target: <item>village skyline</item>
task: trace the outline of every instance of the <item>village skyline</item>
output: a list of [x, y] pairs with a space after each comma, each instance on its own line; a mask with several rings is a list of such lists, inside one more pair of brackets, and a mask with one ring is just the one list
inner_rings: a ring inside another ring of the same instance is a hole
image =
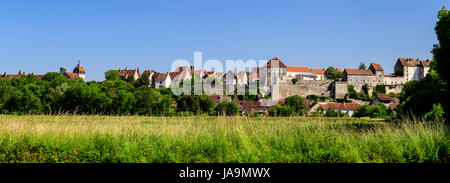
[[243, 2], [237, 1], [211, 4], [200, 1], [187, 3], [151, 2], [118, 2], [110, 3], [79, 1], [61, 4], [50, 1], [30, 2], [26, 4], [14, 1], [2, 1], [0, 6], [2, 43], [0, 47], [1, 72], [15, 73], [19, 70], [41, 74], [52, 71], [58, 72], [59, 67], [73, 68], [79, 58], [88, 73], [87, 80], [103, 81], [105, 70], [129, 67], [170, 72], [170, 63], [178, 59], [193, 60], [193, 51], [203, 51], [205, 60], [216, 59], [224, 61], [228, 59], [269, 59], [276, 56], [283, 60], [287, 65], [296, 65], [314, 68], [325, 68], [332, 66], [339, 68], [356, 68], [360, 62], [376, 62], [387, 68], [386, 72], [393, 73], [393, 64], [398, 57], [408, 57], [424, 59], [431, 59], [430, 46], [437, 43], [433, 28], [437, 18], [435, 12], [448, 3], [440, 0], [431, 1], [394, 1], [360, 2], [356, 1], [342, 2], [325, 1], [321, 2], [277, 1], [254, 2], [250, 1]]

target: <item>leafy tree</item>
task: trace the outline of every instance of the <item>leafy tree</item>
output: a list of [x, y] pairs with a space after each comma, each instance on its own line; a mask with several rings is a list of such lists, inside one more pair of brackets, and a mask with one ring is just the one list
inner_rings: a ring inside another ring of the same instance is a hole
[[294, 78], [292, 80], [292, 84], [296, 85], [295, 84], [297, 83], [298, 79]]
[[415, 80], [407, 82], [404, 86], [402, 91], [400, 95], [400, 101], [403, 101], [398, 107], [399, 113], [403, 116], [411, 115], [422, 116], [426, 113], [431, 109], [433, 105], [441, 102], [445, 102], [444, 98], [446, 94], [446, 83], [441, 78], [434, 70], [430, 70], [429, 74], [424, 78], [420, 80]]
[[340, 80], [342, 77], [342, 73], [337, 71], [334, 67], [330, 66], [331, 67], [328, 67], [324, 74], [327, 79], [334, 80]]
[[221, 102], [215, 107], [214, 111], [216, 115], [220, 115], [233, 116], [237, 115], [239, 111], [238, 105], [232, 102]]
[[59, 73], [63, 74], [63, 73], [67, 72], [67, 69], [63, 67], [60, 67], [59, 71], [60, 69]]
[[106, 72], [105, 73], [105, 79], [108, 80], [114, 80], [119, 79], [119, 71], [115, 70], [110, 70]]
[[295, 114], [295, 110], [291, 107], [283, 105], [281, 105], [277, 104], [276, 106], [269, 109], [269, 112], [270, 116], [279, 117], [286, 117], [291, 116]]
[[358, 68], [358, 69], [362, 69], [365, 70], [367, 68], [364, 62], [360, 62], [360, 64]]
[[50, 83], [49, 87], [55, 88], [54, 87], [58, 86], [67, 81], [67, 77], [66, 79], [61, 73], [54, 72], [50, 72], [45, 74], [42, 80], [44, 81], [48, 81], [49, 85]]
[[431, 110], [427, 113], [424, 116], [425, 120], [430, 121], [436, 121], [441, 120], [444, 116], [444, 111], [441, 105], [442, 104], [433, 104], [433, 106]]
[[443, 86], [445, 87], [445, 91], [438, 94], [441, 95], [442, 106], [445, 111], [447, 116], [450, 112], [450, 91], [448, 83], [450, 83], [450, 73], [448, 72], [450, 69], [450, 11], [443, 7], [438, 13], [438, 22], [436, 23], [435, 30], [437, 37], [439, 41], [439, 44], [434, 45], [433, 52], [432, 50], [433, 56], [434, 61], [435, 59], [435, 64], [432, 64], [432, 69], [436, 71], [438, 75], [442, 78]]
[[304, 102], [303, 98], [297, 95], [293, 96], [292, 96], [285, 98], [285, 105], [293, 110], [293, 113], [300, 116], [304, 114], [304, 112], [307, 108], [306, 104]]
[[383, 84], [379, 85], [375, 85], [377, 86], [374, 88], [372, 96], [375, 96], [377, 94], [386, 94], [386, 86]]

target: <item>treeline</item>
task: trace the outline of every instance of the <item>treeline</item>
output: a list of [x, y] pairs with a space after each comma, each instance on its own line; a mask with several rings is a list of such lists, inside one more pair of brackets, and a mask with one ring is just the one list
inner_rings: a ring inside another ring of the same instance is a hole
[[60, 114], [105, 115], [144, 115], [163, 116], [186, 115], [226, 115], [231, 116], [236, 115], [240, 112], [237, 104], [230, 102], [222, 102], [216, 106], [212, 100], [206, 95], [194, 96], [179, 96], [173, 95], [171, 89], [157, 89], [149, 88], [147, 82], [140, 80], [136, 81], [119, 79], [110, 73], [105, 73], [106, 80], [101, 82], [85, 82], [80, 79], [74, 80], [68, 79], [61, 74], [56, 72], [52, 72], [45, 74], [41, 81], [32, 74], [19, 78], [8, 79], [0, 78], [0, 112], [3, 114], [47, 114], [56, 115]]
[[133, 114], [166, 115], [170, 115], [174, 113], [176, 109], [174, 107], [175, 101], [172, 96], [170, 91], [159, 90], [159, 91], [142, 86], [137, 88], [125, 81], [118, 79], [111, 79], [101, 82], [85, 82], [81, 80], [74, 80], [65, 78], [62, 74], [56, 72], [46, 73], [42, 80], [37, 79], [31, 74], [21, 78], [5, 79], [0, 79], [0, 109], [1, 113], [18, 114], [61, 114], [65, 113], [82, 114], [93, 114], [116, 115]]

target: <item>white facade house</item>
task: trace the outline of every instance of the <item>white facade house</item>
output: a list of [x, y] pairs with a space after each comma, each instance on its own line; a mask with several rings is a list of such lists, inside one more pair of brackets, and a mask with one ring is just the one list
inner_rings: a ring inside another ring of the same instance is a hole
[[423, 78], [426, 76], [430, 69], [430, 60], [420, 60], [417, 58], [405, 58], [399, 57], [395, 65], [395, 75], [402, 75], [405, 79], [407, 81], [414, 80], [418, 80]]
[[171, 84], [171, 79], [169, 73], [159, 73], [155, 80], [155, 88], [169, 88]]

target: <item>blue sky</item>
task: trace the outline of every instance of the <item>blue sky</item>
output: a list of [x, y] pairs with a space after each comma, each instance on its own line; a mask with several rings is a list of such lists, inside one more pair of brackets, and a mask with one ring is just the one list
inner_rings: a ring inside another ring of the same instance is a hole
[[432, 58], [431, 49], [437, 42], [434, 30], [437, 12], [444, 5], [448, 8], [449, 1], [439, 0], [391, 0], [367, 1], [363, 0], [269, 1], [218, 0], [190, 1], [108, 0], [76, 0], [69, 1], [51, 0], [1, 0], [0, 5], [0, 72], [15, 73], [19, 70], [41, 74], [52, 71], [58, 71], [61, 66], [71, 71], [79, 58], [87, 73], [87, 80], [103, 80], [105, 71], [109, 69], [130, 68], [150, 69], [168, 72], [174, 60], [181, 59], [193, 60], [194, 51], [203, 51], [203, 60], [216, 59], [224, 61], [228, 59], [267, 59], [277, 56], [287, 65], [317, 68], [325, 68], [331, 65], [340, 68], [356, 68], [361, 61], [381, 63], [387, 73], [393, 72], [393, 67], [397, 57]]

